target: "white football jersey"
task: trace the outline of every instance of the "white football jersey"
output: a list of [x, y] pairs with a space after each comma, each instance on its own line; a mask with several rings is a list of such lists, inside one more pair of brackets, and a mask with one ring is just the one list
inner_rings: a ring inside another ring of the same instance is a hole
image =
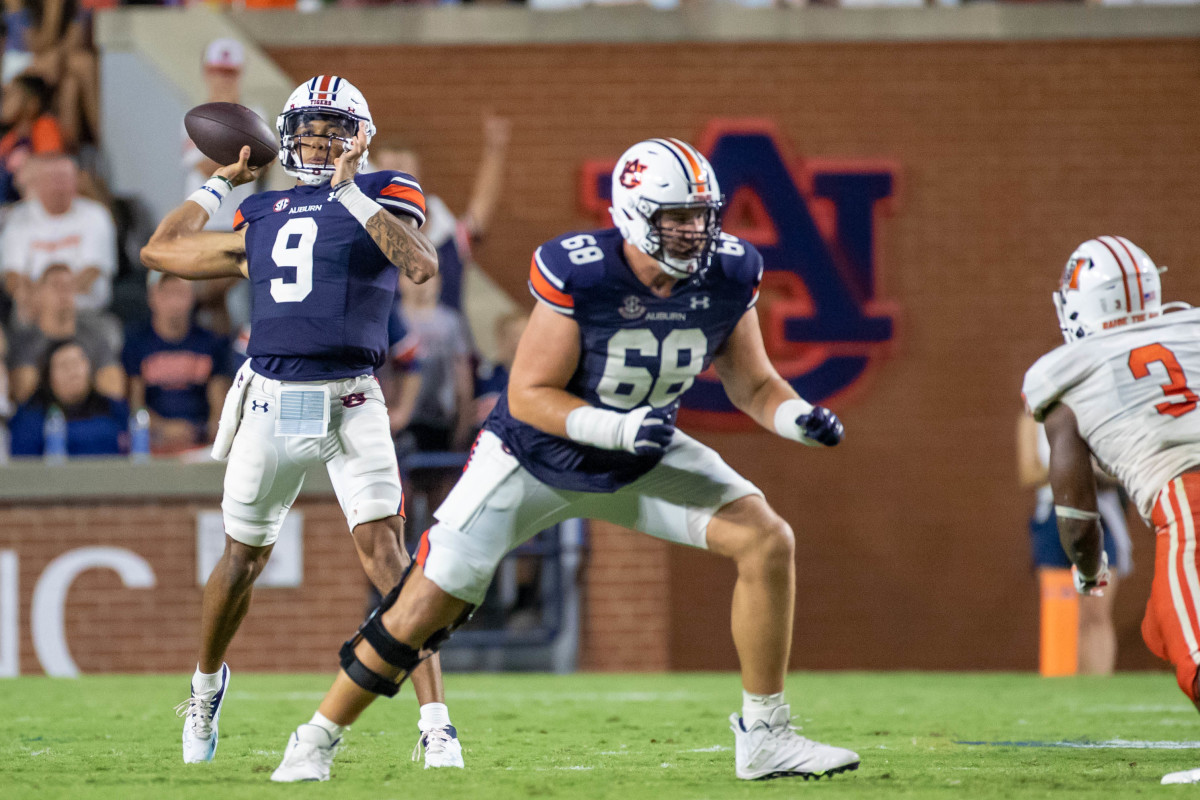
[[1102, 467], [1124, 484], [1144, 518], [1149, 518], [1157, 495], [1168, 481], [1200, 462], [1200, 308], [1168, 314], [1149, 321], [1093, 335], [1062, 346], [1039, 359], [1026, 373], [1022, 392], [1027, 408], [1039, 422], [1053, 404], [1062, 401], [1075, 413], [1080, 433]]

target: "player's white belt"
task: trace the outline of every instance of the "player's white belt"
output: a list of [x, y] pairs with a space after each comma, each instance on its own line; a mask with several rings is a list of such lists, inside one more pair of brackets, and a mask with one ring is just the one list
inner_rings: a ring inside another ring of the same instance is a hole
[[276, 436], [323, 437], [327, 433], [330, 414], [330, 399], [369, 390], [375, 379], [369, 375], [324, 382], [284, 382], [265, 377], [253, 372], [248, 359], [238, 371], [223, 406], [217, 435], [213, 444], [212, 457], [220, 462], [227, 459], [241, 421], [246, 395], [252, 383], [261, 391], [275, 396], [277, 413], [275, 430]]

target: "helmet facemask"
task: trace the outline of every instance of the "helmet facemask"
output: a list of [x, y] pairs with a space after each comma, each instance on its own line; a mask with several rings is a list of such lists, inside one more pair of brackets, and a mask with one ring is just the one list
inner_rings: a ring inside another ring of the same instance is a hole
[[337, 158], [352, 146], [358, 129], [359, 121], [355, 116], [333, 110], [298, 109], [283, 113], [281, 124], [281, 142], [282, 160], [285, 171], [309, 185], [318, 185], [331, 177], [335, 170]]
[[[636, 211], [645, 219], [646, 229], [644, 241], [639, 248], [655, 259], [666, 273], [677, 279], [684, 279], [708, 267], [719, 243], [723, 203], [719, 197], [698, 197], [694, 202], [660, 203], [643, 197], [638, 201]], [[697, 227], [696, 221], [702, 221], [702, 227]]]

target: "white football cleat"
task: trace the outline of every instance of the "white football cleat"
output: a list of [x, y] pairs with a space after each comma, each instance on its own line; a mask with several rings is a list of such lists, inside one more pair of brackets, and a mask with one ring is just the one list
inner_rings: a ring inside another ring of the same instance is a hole
[[1162, 785], [1175, 784], [1185, 784], [1200, 783], [1200, 768], [1183, 771], [1170, 773], [1164, 776], [1161, 781]]
[[342, 741], [342, 737], [333, 740], [329, 732], [317, 725], [305, 723], [300, 725], [290, 738], [281, 763], [271, 776], [271, 780], [275, 782], [325, 781], [330, 779], [330, 771], [333, 759]]
[[823, 744], [800, 736], [790, 722], [790, 706], [785, 704], [774, 709], [768, 721], [756, 721], [748, 730], [737, 713], [730, 716], [731, 728], [735, 735], [736, 774], [740, 780], [757, 780], [793, 776], [819, 778], [857, 769], [860, 763], [859, 755], [849, 750]]
[[178, 717], [184, 717], [184, 725], [182, 735], [183, 763], [202, 763], [212, 761], [218, 742], [218, 727], [220, 712], [229, 682], [230, 672], [226, 664], [221, 665], [221, 686], [215, 693], [198, 695], [192, 687], [190, 699], [174, 707]]
[[457, 731], [453, 725], [435, 726], [426, 729], [420, 720], [418, 724], [421, 735], [412, 753], [412, 760], [417, 761], [423, 747], [425, 755], [424, 769], [445, 767], [456, 768], [463, 768], [464, 764], [461, 745], [457, 737]]

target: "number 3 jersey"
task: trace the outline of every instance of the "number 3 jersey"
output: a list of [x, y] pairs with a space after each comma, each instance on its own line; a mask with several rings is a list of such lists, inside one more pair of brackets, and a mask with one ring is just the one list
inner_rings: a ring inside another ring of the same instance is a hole
[[1200, 463], [1200, 415], [1196, 390], [1200, 385], [1200, 309], [1172, 313], [1128, 327], [1114, 329], [1066, 344], [1039, 359], [1024, 376], [1023, 395], [1027, 408], [1039, 422], [1056, 402], [1063, 402], [1074, 412], [1080, 433], [1103, 468], [1123, 483], [1143, 516], [1149, 520], [1158, 493], [1172, 478]]
[[[673, 422], [681, 396], [717, 354], [747, 310], [757, 302], [763, 259], [751, 245], [725, 233], [711, 265], [696, 276], [676, 284], [670, 297], [658, 297], [636, 277], [623, 255], [623, 239], [616, 229], [564, 235], [537, 248], [531, 263], [529, 285], [534, 297], [557, 312], [572, 317], [580, 329], [580, 363], [565, 390], [594, 406], [623, 413], [648, 404]], [[505, 392], [484, 425], [499, 437], [524, 467], [540, 481], [560, 489], [590, 492], [611, 492], [647, 473], [662, 455], [640, 456], [626, 452], [602, 450], [543, 432], [512, 417]]]
[[[388, 348], [388, 321], [397, 289], [398, 273], [361, 224], [331, 195], [331, 186], [326, 183], [316, 186], [299, 185], [288, 190], [258, 193], [244, 200], [235, 216], [235, 230], [247, 227], [245, 242], [252, 293], [251, 333], [247, 351], [255, 371], [270, 378], [288, 381], [337, 380], [370, 373], [383, 364]], [[418, 183], [406, 173], [381, 171], [354, 177], [359, 189], [389, 212], [424, 222], [425, 199]]]

